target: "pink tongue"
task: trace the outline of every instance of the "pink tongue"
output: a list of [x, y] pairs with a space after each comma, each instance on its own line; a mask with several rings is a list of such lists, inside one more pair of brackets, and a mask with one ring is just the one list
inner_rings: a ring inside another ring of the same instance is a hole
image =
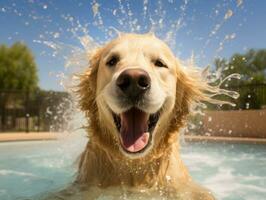
[[122, 144], [125, 149], [130, 152], [137, 152], [143, 149], [148, 144], [149, 136], [149, 132], [147, 132], [148, 128], [148, 123], [147, 125], [148, 118], [148, 114], [138, 109], [134, 108], [131, 109], [121, 114], [121, 127], [120, 132], [121, 136]]

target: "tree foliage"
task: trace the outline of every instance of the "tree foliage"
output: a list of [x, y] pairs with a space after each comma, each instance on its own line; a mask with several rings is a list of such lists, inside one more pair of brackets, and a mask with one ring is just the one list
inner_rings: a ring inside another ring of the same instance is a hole
[[9, 47], [4, 45], [0, 45], [0, 90], [10, 90], [31, 91], [37, 89], [38, 85], [37, 67], [33, 56], [29, 48], [23, 43], [18, 42]]
[[[226, 82], [227, 88], [238, 91], [240, 94], [240, 98], [234, 101], [237, 105], [235, 109], [259, 109], [262, 105], [266, 104], [265, 96], [266, 92], [266, 86], [265, 88], [266, 80], [266, 49], [256, 50], [252, 49], [244, 54], [234, 54], [231, 58], [227, 59], [216, 59], [214, 63], [217, 71], [221, 71], [221, 80], [233, 73], [237, 73], [241, 75], [241, 80], [236, 80], [232, 79], [232, 80]], [[227, 106], [223, 106], [223, 109], [232, 109], [232, 107]], [[225, 87], [224, 83], [221, 87]]]
[[241, 75], [241, 79], [238, 81], [233, 81], [229, 83], [232, 87], [232, 85], [241, 84], [241, 85], [246, 84], [255, 84], [266, 83], [266, 49], [258, 50], [250, 49], [247, 53], [243, 54], [234, 54], [229, 60], [223, 59], [217, 59], [215, 60], [215, 64], [216, 70], [223, 69], [222, 72], [222, 78], [224, 78], [233, 73], [238, 73]]

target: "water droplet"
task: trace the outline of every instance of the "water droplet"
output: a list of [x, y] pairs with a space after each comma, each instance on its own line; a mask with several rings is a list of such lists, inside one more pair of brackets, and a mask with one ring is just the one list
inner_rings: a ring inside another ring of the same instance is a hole
[[230, 35], [230, 38], [231, 40], [235, 38], [236, 36], [236, 34], [234, 33]]
[[114, 16], [116, 16], [117, 10], [115, 8], [112, 13], [113, 13]]
[[243, 0], [237, 0], [237, 7], [241, 6], [243, 4]]
[[99, 9], [100, 5], [96, 2], [92, 5], [93, 15], [94, 17], [99, 13]]
[[53, 37], [55, 38], [59, 38], [60, 34], [61, 33], [57, 32], [55, 33], [54, 33]]
[[230, 8], [226, 13], [224, 17], [225, 21], [226, 20], [232, 17], [233, 13], [233, 12]]
[[208, 132], [206, 132], [205, 134], [206, 136], [210, 136], [212, 135]]
[[69, 21], [72, 22], [73, 22], [74, 18], [73, 17], [69, 17]]
[[171, 176], [167, 175], [166, 176], [166, 180], [169, 181], [171, 180]]

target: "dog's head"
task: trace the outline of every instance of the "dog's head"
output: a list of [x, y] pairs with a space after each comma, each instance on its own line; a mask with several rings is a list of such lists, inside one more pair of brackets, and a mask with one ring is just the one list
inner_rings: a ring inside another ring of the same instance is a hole
[[149, 34], [144, 35], [130, 34], [125, 34], [107, 44], [94, 52], [90, 59], [90, 66], [85, 74], [81, 76], [81, 81], [79, 86], [80, 104], [82, 110], [86, 112], [88, 119], [90, 117], [91, 137], [97, 139], [99, 144], [103, 147], [109, 147], [117, 150], [127, 156], [132, 157], [141, 157], [150, 152], [156, 152], [165, 150], [172, 141], [176, 139], [177, 131], [183, 124], [184, 118], [188, 113], [191, 102], [199, 100], [204, 96], [202, 92], [203, 86], [199, 82], [184, 71], [175, 57], [167, 45], [153, 35]]

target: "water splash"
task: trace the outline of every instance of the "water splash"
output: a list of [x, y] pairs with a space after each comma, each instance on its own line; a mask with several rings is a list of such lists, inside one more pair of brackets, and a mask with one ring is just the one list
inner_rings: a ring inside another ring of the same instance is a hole
[[[226, 104], [230, 105], [234, 107], [236, 105], [235, 104], [229, 101], [216, 100], [214, 97], [224, 95], [232, 98], [235, 99], [239, 98], [239, 93], [235, 91], [231, 91], [226, 89], [221, 89], [222, 85], [228, 81], [230, 81], [233, 79], [239, 80], [242, 76], [240, 74], [236, 73], [231, 74], [222, 79], [221, 80], [223, 68], [220, 68], [216, 71], [212, 71], [211, 72], [210, 67], [206, 67], [206, 68], [202, 70], [196, 67], [195, 64], [194, 58], [194, 54], [192, 54], [191, 58], [187, 61], [183, 63], [187, 70], [190, 70], [189, 74], [194, 73], [200, 73], [201, 71], [202, 78], [210, 85], [211, 85], [208, 96], [212, 99], [211, 102], [215, 104], [222, 105]], [[202, 114], [202, 113], [198, 108], [202, 109], [206, 109], [207, 107], [204, 103], [198, 102], [194, 108], [194, 113]]]
[[[77, 5], [80, 10], [85, 7], [87, 8], [88, 16], [84, 19], [70, 12], [64, 13], [60, 7], [56, 7], [55, 3], [50, 1], [44, 4], [38, 1], [30, 0], [18, 7], [18, 3], [12, 2], [0, 8], [1, 13], [14, 15], [20, 18], [23, 16], [22, 23], [28, 27], [37, 23], [42, 24], [42, 28], [33, 40], [36, 44], [40, 44], [41, 47], [47, 46], [50, 50], [43, 50], [42, 55], [52, 59], [60, 58], [64, 60], [64, 70], [52, 74], [59, 78], [59, 84], [63, 86], [65, 90], [71, 92], [71, 87], [77, 83], [77, 80], [73, 74], [79, 74], [89, 66], [88, 59], [88, 55], [96, 48], [100, 46], [109, 40], [121, 34], [121, 32], [129, 32], [142, 33], [153, 32], [160, 38], [170, 45], [175, 55], [179, 57], [187, 44], [196, 41], [201, 41], [201, 49], [198, 54], [193, 53], [187, 66], [195, 67], [197, 61], [206, 59], [206, 52], [211, 44], [218, 42], [218, 47], [214, 50], [216, 57], [223, 51], [226, 45], [235, 39], [237, 34], [237, 30], [231, 30], [220, 37], [217, 36], [224, 31], [224, 26], [234, 20], [238, 13], [242, 12], [243, 0], [238, 0], [231, 2], [215, 3], [213, 7], [203, 14], [195, 8], [200, 4], [196, 1], [185, 0], [179, 1], [170, 0], [166, 1], [159, 0], [155, 1], [144, 0], [140, 6], [133, 4], [130, 0], [123, 1], [121, 0], [113, 1], [111, 6], [107, 7], [105, 2], [98, 0], [93, 0], [87, 4], [83, 2], [78, 2]], [[233, 74], [221, 80], [222, 69], [214, 70], [210, 67], [202, 70], [202, 75], [209, 84], [215, 84], [216, 92], [209, 96], [213, 98], [219, 95], [225, 95], [236, 99], [239, 95], [234, 91], [219, 88], [230, 79], [240, 78], [239, 74]], [[207, 28], [207, 34], [203, 35], [192, 31], [192, 27], [202, 24], [196, 19], [206, 15], [207, 21], [211, 21]], [[205, 109], [206, 105], [198, 102], [197, 106], [201, 109]], [[56, 19], [52, 17], [49, 12], [59, 13]], [[229, 104], [234, 106], [234, 103], [217, 101], [218, 104]], [[16, 33], [10, 35], [10, 39], [15, 38], [20, 33]], [[179, 37], [185, 33], [189, 38]], [[198, 110], [197, 113], [203, 114], [202, 110]], [[182, 56], [182, 60], [186, 60], [186, 56]], [[246, 21], [243, 17], [243, 21], [239, 27]], [[51, 23], [54, 27], [51, 28]]]
[[[191, 39], [201, 40], [205, 41], [202, 54], [195, 55], [199, 60], [203, 55], [205, 50], [212, 41], [212, 40], [228, 21], [234, 17], [238, 11], [237, 9], [243, 6], [243, 0], [238, 0], [233, 3], [216, 3], [212, 9], [214, 14], [209, 16], [210, 19], [218, 22], [213, 23], [209, 35], [199, 37], [194, 33], [191, 32], [191, 28], [195, 23], [199, 23], [196, 18], [201, 15], [194, 9], [199, 3], [188, 0], [177, 2], [172, 0], [164, 1], [161, 0], [153, 1], [144, 0], [142, 6], [136, 8], [136, 5], [129, 1], [124, 1], [118, 0], [113, 2], [111, 7], [107, 8], [105, 3], [100, 0], [92, 0], [88, 5], [83, 2], [77, 2], [78, 8], [87, 7], [88, 13], [91, 12], [92, 20], [83, 20], [69, 13], [60, 12], [60, 16], [65, 22], [60, 23], [66, 25], [60, 25], [52, 16], [46, 13], [53, 10], [57, 11], [61, 9], [55, 6], [55, 3], [51, 2], [45, 3], [30, 0], [22, 6], [19, 6], [14, 2], [1, 8], [1, 12], [12, 13], [18, 16], [28, 16], [24, 23], [29, 24], [37, 22], [42, 24], [45, 30], [40, 34], [40, 38], [35, 38], [34, 41], [41, 40], [53, 49], [52, 57], [61, 57], [65, 59], [66, 69], [68, 70], [77, 64], [77, 59], [72, 57], [86, 57], [87, 53], [94, 48], [87, 47], [89, 43], [85, 44], [83, 38], [89, 37], [94, 38], [95, 42], [100, 45], [114, 37], [119, 32], [130, 32], [143, 33], [151, 31], [170, 45], [177, 56], [182, 51], [183, 41], [179, 41], [178, 35], [182, 32], [187, 32], [187, 35], [191, 35]], [[223, 50], [223, 44], [235, 38], [235, 33], [227, 33], [217, 49], [218, 53]], [[65, 39], [67, 33], [71, 33], [73, 39], [76, 39], [75, 45], [67, 43]], [[54, 23], [58, 29], [53, 31], [47, 30], [48, 23]], [[40, 14], [36, 11], [36, 7], [41, 7], [46, 14], [44, 15]], [[59, 54], [59, 46], [62, 45], [62, 49], [71, 47], [73, 51], [63, 50]], [[52, 47], [57, 44], [57, 50]], [[109, 20], [113, 20], [111, 25]], [[33, 22], [29, 22], [31, 18]]]
[[[187, 44], [196, 41], [201, 41], [201, 51], [196, 53], [192, 50], [191, 57], [188, 62], [184, 64], [188, 69], [197, 66], [196, 62], [202, 60], [206, 60], [206, 53], [211, 45], [217, 43], [217, 48], [212, 52], [215, 52], [214, 58], [219, 56], [230, 42], [232, 42], [237, 36], [237, 28], [224, 33], [224, 27], [234, 19], [243, 6], [243, 0], [237, 0], [232, 3], [223, 2], [215, 3], [211, 9], [202, 14], [195, 8], [200, 4], [195, 1], [187, 0], [178, 1], [172, 0], [164, 1], [160, 0], [154, 1], [144, 0], [142, 6], [137, 7], [129, 0], [123, 1], [121, 0], [113, 1], [111, 6], [107, 8], [106, 3], [100, 0], [93, 0], [88, 3], [80, 2], [77, 4], [79, 8], [86, 7], [88, 15], [85, 20], [77, 16], [69, 11], [64, 13], [60, 7], [56, 7], [53, 2], [43, 3], [31, 0], [23, 6], [19, 8], [18, 3], [13, 2], [1, 8], [0, 12], [6, 14], [11, 13], [19, 18], [23, 17], [22, 23], [29, 28], [36, 23], [42, 24], [42, 29], [39, 33], [33, 40], [36, 44], [40, 44], [40, 47], [47, 46], [48, 50], [43, 50], [42, 55], [50, 59], [55, 59], [60, 58], [64, 63], [64, 69], [50, 74], [57, 78], [59, 84], [72, 95], [72, 87], [77, 84], [78, 80], [75, 75], [81, 73], [89, 66], [88, 57], [91, 52], [96, 48], [124, 32], [129, 32], [142, 33], [153, 32], [170, 46], [176, 56], [186, 61], [186, 56], [181, 56]], [[226, 89], [221, 89], [222, 84], [226, 85], [230, 79], [238, 79], [241, 77], [237, 74], [233, 74], [221, 80], [223, 69], [214, 70], [210, 67], [203, 70], [198, 68], [199, 74], [202, 70], [202, 75], [205, 80], [216, 88], [215, 92], [208, 95], [214, 99], [224, 95], [234, 99], [240, 97], [237, 92]], [[83, 126], [84, 120], [84, 116], [76, 107], [76, 101], [75, 96], [71, 96], [71, 99], [66, 99], [64, 103], [52, 112], [52, 108], [47, 110], [47, 115], [55, 117], [54, 121], [56, 122], [58, 116], [63, 114], [61, 111], [66, 104], [70, 106], [69, 112], [64, 113], [63, 117], [65, 121], [69, 121], [69, 125], [64, 127], [66, 131], [73, 132]], [[207, 21], [212, 21], [206, 28], [208, 34], [193, 32], [193, 26], [203, 25], [197, 19], [206, 13], [207, 17]], [[204, 115], [203, 111], [208, 106], [200, 101], [193, 108], [195, 114]], [[202, 125], [202, 121], [193, 121], [188, 124], [189, 128], [195, 130]], [[235, 107], [235, 104], [230, 101], [224, 101], [218, 100], [213, 102], [219, 105], [228, 104]], [[54, 18], [48, 12], [60, 13], [58, 18]], [[9, 39], [16, 38], [19, 33], [14, 33]], [[189, 37], [184, 39], [184, 33]], [[56, 26], [51, 28], [50, 24]], [[42, 11], [40, 14], [39, 7]], [[243, 19], [242, 24], [246, 21]], [[249, 108], [248, 104], [245, 108]], [[72, 119], [68, 118], [72, 115]]]
[[239, 7], [243, 4], [243, 0], [237, 0], [237, 7]]
[[225, 21], [226, 20], [232, 17], [233, 16], [233, 12], [230, 8], [226, 13], [224, 17]]

